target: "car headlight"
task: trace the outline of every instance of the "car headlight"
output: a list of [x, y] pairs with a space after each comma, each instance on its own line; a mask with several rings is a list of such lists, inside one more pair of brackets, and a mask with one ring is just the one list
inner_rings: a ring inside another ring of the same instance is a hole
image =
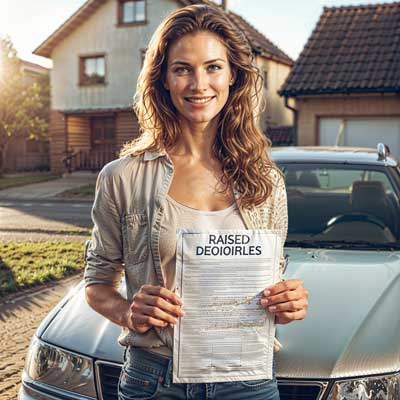
[[93, 363], [91, 359], [43, 342], [35, 336], [32, 340], [25, 363], [25, 373], [32, 379], [32, 383], [40, 386], [44, 385], [90, 397], [96, 397], [96, 393], [94, 379], [94, 372]]
[[386, 375], [345, 380], [335, 382], [328, 398], [328, 400], [357, 400], [361, 399], [370, 400], [395, 400], [400, 399], [400, 373], [396, 373], [394, 374]]

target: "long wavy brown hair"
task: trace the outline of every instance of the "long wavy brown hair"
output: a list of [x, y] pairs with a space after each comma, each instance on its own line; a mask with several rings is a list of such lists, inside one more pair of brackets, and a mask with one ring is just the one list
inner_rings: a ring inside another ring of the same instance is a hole
[[124, 146], [120, 155], [141, 154], [146, 151], [167, 151], [175, 146], [180, 134], [180, 125], [176, 110], [166, 89], [163, 84], [166, 75], [168, 51], [171, 43], [184, 35], [202, 31], [209, 31], [221, 38], [226, 47], [231, 68], [236, 72], [235, 82], [230, 88], [228, 99], [219, 116], [218, 130], [213, 146], [213, 154], [222, 165], [222, 181], [225, 186], [224, 191], [234, 187], [240, 194], [239, 203], [242, 207], [260, 206], [272, 192], [272, 181], [269, 171], [276, 166], [270, 159], [267, 152], [271, 143], [256, 124], [256, 113], [259, 103], [262, 78], [254, 61], [254, 57], [250, 46], [244, 35], [231, 23], [223, 11], [211, 5], [193, 5], [179, 9], [168, 16], [157, 29], [150, 42], [146, 53], [143, 67], [138, 78], [137, 90], [134, 97], [134, 110], [138, 118], [140, 129], [140, 136]]

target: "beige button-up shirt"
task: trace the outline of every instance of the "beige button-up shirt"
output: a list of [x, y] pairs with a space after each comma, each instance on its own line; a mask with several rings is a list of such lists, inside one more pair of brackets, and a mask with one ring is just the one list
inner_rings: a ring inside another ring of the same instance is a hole
[[[125, 274], [128, 300], [145, 284], [165, 286], [166, 279], [161, 268], [159, 248], [160, 229], [164, 211], [164, 206], [174, 172], [173, 163], [166, 152], [146, 152], [141, 155], [124, 157], [113, 161], [106, 165], [99, 174], [96, 187], [96, 195], [92, 210], [92, 217], [94, 224], [91, 242], [87, 255], [87, 265], [84, 273], [85, 285], [104, 284], [118, 287], [123, 271]], [[283, 263], [283, 244], [286, 238], [288, 221], [286, 192], [283, 178], [277, 170], [271, 170], [274, 187], [271, 195], [262, 206], [249, 209], [239, 208], [247, 229], [268, 229], [279, 234], [282, 240], [281, 267]], [[118, 340], [122, 346], [154, 347], [165, 346], [165, 333], [162, 329], [154, 328], [143, 334], [123, 328]], [[240, 193], [235, 192], [237, 199]]]

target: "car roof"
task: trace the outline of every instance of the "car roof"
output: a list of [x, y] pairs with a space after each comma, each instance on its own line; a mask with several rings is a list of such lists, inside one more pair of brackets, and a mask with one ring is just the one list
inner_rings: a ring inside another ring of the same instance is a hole
[[314, 162], [346, 164], [363, 164], [385, 166], [398, 166], [398, 161], [392, 155], [388, 154], [386, 161], [378, 160], [378, 155], [377, 150], [373, 148], [329, 146], [306, 146], [302, 147], [298, 146], [292, 146], [288, 147], [273, 147], [271, 153], [272, 159], [276, 162], [289, 162], [314, 163]]

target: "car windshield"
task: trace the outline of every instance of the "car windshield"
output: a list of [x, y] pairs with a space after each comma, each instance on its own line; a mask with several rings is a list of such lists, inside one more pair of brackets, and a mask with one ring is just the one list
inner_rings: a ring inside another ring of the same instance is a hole
[[318, 164], [277, 163], [285, 175], [288, 200], [289, 225], [286, 245], [290, 246], [372, 248], [400, 248], [400, 202], [386, 169], [377, 167], [369, 166], [356, 167]]

